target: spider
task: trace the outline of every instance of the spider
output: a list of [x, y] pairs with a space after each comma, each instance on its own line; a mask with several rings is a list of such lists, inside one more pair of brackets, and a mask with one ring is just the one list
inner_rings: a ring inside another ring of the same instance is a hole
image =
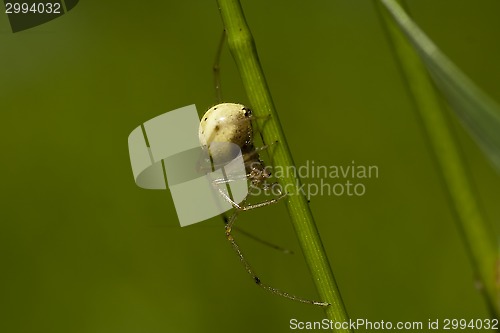
[[[234, 152], [227, 149], [228, 145], [219, 145], [215, 143], [231, 143], [237, 145], [241, 150], [247, 178], [251, 185], [250, 190], [246, 198], [239, 202], [234, 201], [230, 194], [216, 185], [218, 193], [234, 208], [234, 212], [229, 218], [225, 218], [225, 235], [248, 273], [258, 286], [272, 293], [296, 301], [321, 306], [329, 306], [329, 303], [302, 298], [265, 284], [259, 278], [243, 254], [232, 233], [238, 215], [243, 212], [275, 204], [286, 198], [287, 194], [278, 189], [278, 195], [270, 199], [257, 203], [250, 204], [246, 202], [252, 188], [259, 188], [266, 191], [272, 188], [277, 183], [269, 184], [271, 174], [266, 168], [264, 163], [260, 158], [259, 153], [267, 149], [272, 145], [265, 145], [258, 147], [254, 147], [254, 132], [252, 123], [256, 118], [252, 113], [251, 109], [241, 104], [231, 103], [220, 103], [221, 97], [219, 73], [219, 60], [225, 37], [225, 32], [223, 34], [214, 66], [214, 74], [217, 99], [219, 103], [208, 110], [201, 119], [199, 129], [199, 138], [201, 146], [207, 150], [211, 159], [219, 161], [230, 161], [234, 156]], [[214, 184], [229, 183], [231, 178], [214, 180]]]

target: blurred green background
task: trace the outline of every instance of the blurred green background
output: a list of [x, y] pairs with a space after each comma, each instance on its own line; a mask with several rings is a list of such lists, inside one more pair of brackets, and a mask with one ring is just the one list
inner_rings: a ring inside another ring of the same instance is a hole
[[[66, 15], [41, 26], [12, 35], [6, 15], [0, 15], [0, 81], [1, 131], [0, 316], [0, 332], [121, 332], [288, 332], [291, 318], [307, 322], [325, 317], [321, 309], [279, 298], [254, 286], [225, 239], [220, 218], [180, 229], [169, 191], [144, 191], [134, 184], [128, 155], [127, 136], [135, 127], [161, 113], [194, 103], [201, 113], [215, 103], [211, 70], [222, 26], [215, 1], [104, 1], [84, 0]], [[317, 196], [311, 199], [311, 206], [350, 317], [391, 321], [489, 317], [483, 300], [475, 287], [475, 279], [435, 165], [372, 1], [327, 0], [313, 1], [242, 1], [284, 129], [297, 166], [314, 160], [317, 165], [378, 165], [380, 177], [365, 182], [367, 193], [362, 197]], [[407, 2], [416, 21], [450, 58], [493, 98], [499, 101], [500, 53], [500, 3], [495, 0], [413, 0]], [[284, 204], [243, 214], [238, 223], [246, 230], [297, 252], [292, 257], [240, 236], [241, 246], [264, 282], [312, 300], [318, 298], [297, 243]], [[498, 230], [500, 214], [499, 196], [500, 178], [457, 122], [454, 123], [486, 217]], [[221, 59], [224, 100], [247, 103], [238, 73], [226, 48]]]

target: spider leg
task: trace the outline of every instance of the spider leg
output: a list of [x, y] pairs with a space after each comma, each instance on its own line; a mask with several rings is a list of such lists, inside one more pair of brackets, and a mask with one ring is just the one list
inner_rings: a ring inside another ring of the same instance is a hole
[[222, 50], [223, 49], [226, 37], [226, 32], [227, 31], [223, 30], [219, 44], [217, 50], [216, 55], [213, 66], [214, 83], [216, 99], [217, 104], [221, 103], [222, 101], [222, 91], [221, 87], [220, 68], [220, 61]]
[[225, 231], [226, 237], [229, 242], [239, 258], [241, 263], [244, 265], [245, 269], [255, 283], [260, 287], [274, 294], [287, 298], [291, 300], [314, 305], [325, 307], [330, 305], [330, 303], [311, 300], [305, 299], [283, 291], [268, 285], [262, 283], [261, 279], [257, 275], [245, 257], [236, 241], [231, 232], [234, 227], [234, 224], [238, 215], [241, 211], [235, 211], [229, 220], [225, 227]]
[[236, 230], [238, 233], [243, 235], [258, 242], [267, 246], [273, 249], [281, 252], [284, 254], [288, 254], [293, 255], [295, 251], [280, 246], [265, 240], [259, 237], [236, 226], [233, 226], [232, 230]]
[[254, 148], [250, 151], [245, 153], [244, 156], [244, 160], [246, 161], [250, 161], [253, 159], [258, 158], [259, 153], [269, 148], [273, 145], [279, 142], [277, 141], [271, 142], [273, 143], [262, 145], [264, 146]]
[[237, 203], [231, 198], [224, 191], [219, 188], [217, 189], [224, 199], [233, 206], [236, 210], [241, 211], [246, 211], [266, 206], [274, 204], [278, 202], [287, 196], [286, 192], [275, 198], [257, 203], [255, 204], [241, 205]]

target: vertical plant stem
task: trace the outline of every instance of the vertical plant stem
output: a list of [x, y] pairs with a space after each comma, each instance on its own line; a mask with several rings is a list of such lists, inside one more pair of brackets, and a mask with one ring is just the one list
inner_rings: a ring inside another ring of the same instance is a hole
[[[246, 22], [240, 2], [236, 0], [218, 0], [218, 4], [227, 35], [229, 48], [237, 66], [252, 109], [257, 117], [270, 117], [261, 128], [263, 137], [266, 143], [279, 142], [273, 148], [273, 159], [275, 166], [285, 168], [295, 166], [267, 85], [265, 77], [259, 61], [253, 37]], [[304, 195], [298, 191], [300, 180], [291, 171], [279, 179], [281, 185], [289, 194], [286, 200], [288, 211], [295, 231], [310, 271], [322, 301], [328, 302], [332, 305], [325, 307], [327, 316], [330, 320], [341, 322], [348, 321], [348, 317], [310, 209], [307, 201]], [[338, 332], [348, 332], [351, 330], [342, 330]]]
[[419, 56], [405, 34], [396, 23], [395, 19], [406, 24], [414, 30], [418, 29], [411, 21], [396, 0], [375, 0], [381, 13], [397, 59], [400, 65], [411, 96], [421, 119], [440, 171], [441, 177], [445, 185], [454, 211], [457, 218], [457, 223], [477, 278], [481, 285], [481, 289], [492, 314], [498, 318], [500, 307], [496, 282], [497, 248], [491, 227], [485, 220], [479, 207], [473, 188], [470, 176], [465, 167], [465, 163], [441, 98]]

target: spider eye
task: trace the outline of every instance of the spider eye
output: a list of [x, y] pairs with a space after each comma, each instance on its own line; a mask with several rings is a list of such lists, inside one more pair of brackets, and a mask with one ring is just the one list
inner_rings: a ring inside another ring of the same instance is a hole
[[241, 109], [245, 111], [245, 117], [250, 117], [252, 115], [252, 111], [248, 108], [244, 107], [245, 108]]

